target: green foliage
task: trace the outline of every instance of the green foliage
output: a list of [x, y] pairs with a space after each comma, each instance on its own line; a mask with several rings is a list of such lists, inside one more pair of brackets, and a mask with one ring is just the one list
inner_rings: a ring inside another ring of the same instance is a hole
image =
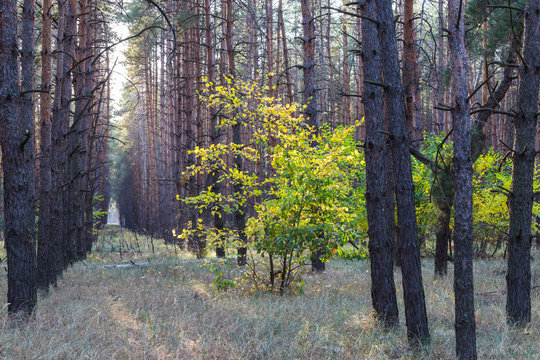
[[[236, 82], [228, 79], [228, 86], [218, 86], [208, 83], [201, 99], [224, 115], [219, 124], [220, 129], [239, 124], [252, 131], [252, 138], [248, 144], [229, 143], [194, 149], [198, 162], [187, 170], [186, 176], [214, 173], [222, 188], [229, 187], [230, 191], [217, 193], [211, 187], [184, 201], [202, 211], [210, 211], [212, 215], [233, 212], [248, 205], [252, 207], [254, 215], [247, 220], [246, 234], [253, 244], [253, 249], [266, 263], [267, 275], [265, 279], [272, 290], [278, 282], [281, 294], [290, 285], [295, 277], [293, 272], [307, 264], [311, 252], [322, 251], [325, 261], [347, 242], [366, 235], [367, 226], [364, 202], [365, 162], [352, 137], [357, 125], [332, 129], [324, 127], [316, 133], [306, 123], [304, 118], [296, 115], [300, 109], [298, 105], [282, 105], [275, 99], [264, 96], [264, 90], [251, 83]], [[233, 244], [238, 237], [232, 228], [219, 232], [214, 229], [207, 229], [209, 244], [217, 240], [223, 245], [223, 239], [233, 239]], [[227, 160], [229, 155], [242, 158], [244, 166], [241, 170]]]
[[473, 185], [474, 189], [473, 196], [473, 206], [474, 236], [476, 244], [476, 252], [478, 256], [483, 256], [487, 255], [487, 246], [491, 244], [494, 251], [500, 248], [509, 224], [509, 216], [507, 200], [507, 194], [501, 189], [509, 189], [511, 182], [511, 165], [510, 161], [502, 161], [500, 154], [490, 149], [486, 154], [482, 154], [473, 165]]
[[[94, 206], [93, 216], [93, 220], [94, 226], [95, 228], [95, 224], [99, 223], [103, 217], [106, 217], [108, 213], [108, 211], [104, 211], [96, 210], [100, 208], [99, 206]], [[101, 202], [105, 201], [104, 200], [103, 196], [94, 196], [94, 203]]]
[[352, 261], [357, 260], [361, 260], [365, 259], [369, 257], [369, 254], [367, 250], [367, 247], [363, 246], [363, 247], [356, 248], [352, 248], [342, 247], [338, 248], [336, 254], [339, 258]]
[[[504, 61], [505, 51], [500, 50], [508, 48], [513, 34], [519, 34], [523, 29], [523, 22], [521, 13], [518, 9], [523, 9], [525, 5], [524, 0], [492, 0], [488, 1], [480, 0], [473, 0], [467, 3], [466, 14], [466, 21], [470, 30], [467, 39], [467, 46], [471, 57], [481, 57], [486, 56], [490, 59], [498, 59]], [[482, 43], [482, 39], [487, 39], [485, 52]], [[514, 8], [511, 12], [508, 8], [510, 6]], [[481, 26], [487, 21], [485, 28]]]
[[415, 184], [415, 198], [417, 214], [417, 219], [419, 230], [424, 238], [430, 238], [432, 234], [436, 231], [436, 222], [441, 208], [452, 202], [453, 194], [453, 180], [451, 176], [451, 168], [452, 144], [448, 140], [444, 141], [446, 136], [445, 134], [436, 135], [424, 133], [424, 139], [420, 151], [435, 164], [434, 169], [413, 158], [412, 164], [413, 170], [413, 180]]
[[217, 263], [210, 263], [210, 270], [216, 277], [212, 284], [218, 291], [226, 291], [232, 288], [236, 287], [237, 283], [233, 280], [226, 278], [224, 272], [224, 267], [226, 260], [219, 259]]
[[[508, 191], [511, 187], [511, 161], [490, 148], [485, 154], [481, 154], [473, 165], [473, 213], [475, 248], [475, 255], [482, 257], [494, 255], [502, 247], [509, 224], [509, 212], [507, 200]], [[427, 240], [426, 247], [431, 254], [434, 249], [434, 235], [436, 230], [438, 213], [443, 210], [448, 199], [452, 203], [453, 193], [453, 184], [451, 164], [452, 158], [452, 143], [447, 141], [442, 145], [444, 138], [444, 134], [437, 136], [424, 133], [425, 140], [420, 151], [435, 164], [436, 171], [417, 160], [413, 159], [413, 178], [415, 185], [416, 206], [419, 229]], [[535, 202], [533, 210], [534, 217], [540, 214], [540, 206]], [[536, 182], [535, 188], [539, 187]]]

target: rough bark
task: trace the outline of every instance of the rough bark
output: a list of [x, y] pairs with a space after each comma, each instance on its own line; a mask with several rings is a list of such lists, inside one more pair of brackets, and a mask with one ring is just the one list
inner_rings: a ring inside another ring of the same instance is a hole
[[519, 80], [518, 98], [514, 123], [514, 134], [512, 182], [511, 194], [509, 198], [510, 218], [508, 245], [507, 296], [506, 312], [508, 323], [520, 326], [526, 326], [531, 320], [531, 270], [530, 265], [532, 208], [533, 198], [533, 184], [535, 153], [535, 132], [538, 113], [538, 98], [540, 82], [540, 0], [529, 0], [524, 11], [525, 26], [522, 59], [522, 63], [519, 70]]
[[412, 146], [418, 146], [419, 142], [417, 141], [420, 136], [419, 132], [422, 123], [421, 114], [421, 103], [418, 70], [418, 61], [417, 63], [418, 54], [416, 38], [416, 32], [414, 18], [413, 0], [404, 0], [404, 20], [403, 29], [404, 35], [403, 62], [403, 79], [406, 111], [405, 113], [407, 129]]
[[[215, 49], [212, 40], [212, 30], [211, 15], [210, 0], [204, 0], [205, 28], [205, 34], [207, 62], [207, 73], [208, 81], [214, 84], [216, 83], [215, 68]], [[209, 111], [210, 121], [210, 133], [212, 145], [217, 146], [219, 143], [220, 132], [218, 126], [216, 109], [214, 107], [210, 107]], [[209, 174], [208, 185], [212, 187], [213, 191], [217, 194], [221, 194], [221, 185], [218, 181], [218, 169], [216, 169]], [[214, 225], [217, 231], [222, 231], [224, 226], [221, 209], [215, 212], [214, 219]], [[221, 258], [225, 257], [225, 248], [220, 245], [216, 247], [216, 256]]]
[[[317, 133], [320, 125], [319, 122], [318, 105], [315, 66], [315, 26], [312, 11], [311, 0], [300, 0], [301, 4], [303, 35], [302, 43], [303, 45], [303, 63], [304, 85], [304, 97], [303, 101], [306, 107], [304, 113], [307, 122]], [[312, 266], [312, 271], [321, 272], [325, 270], [325, 263], [320, 259], [323, 254], [323, 249], [318, 249], [313, 252], [311, 256]]]
[[[371, 291], [372, 303], [379, 321], [384, 325], [388, 327], [396, 326], [399, 322], [396, 294], [393, 272], [393, 244], [390, 234], [387, 214], [388, 210], [386, 202], [386, 174], [385, 163], [386, 141], [382, 132], [384, 128], [383, 109], [383, 91], [380, 86], [374, 85], [369, 82], [380, 83], [382, 79], [381, 72], [381, 52], [376, 25], [370, 21], [363, 21], [362, 26], [362, 36], [364, 40], [362, 44], [363, 68], [368, 83], [364, 84], [363, 100], [366, 113], [365, 118], [366, 130], [365, 149], [366, 171], [366, 202], [368, 222], [369, 247], [371, 270]], [[375, 0], [367, 0], [359, 7], [363, 16], [375, 19], [377, 17]]]
[[5, 220], [4, 233], [8, 267], [7, 283], [8, 287], [7, 299], [9, 314], [20, 313], [27, 315], [31, 314], [37, 301], [36, 288], [36, 264], [35, 241], [34, 204], [34, 186], [28, 173], [28, 152], [26, 148], [34, 142], [31, 138], [32, 128], [26, 127], [21, 115], [20, 107], [19, 74], [17, 35], [17, 2], [13, 0], [0, 1], [0, 63], [2, 67], [0, 74], [0, 140], [2, 148], [2, 166], [4, 178], [4, 210]]
[[304, 113], [307, 119], [308, 124], [314, 128], [317, 131], [319, 127], [319, 119], [317, 97], [316, 77], [315, 68], [315, 39], [316, 39], [314, 22], [311, 9], [311, 0], [301, 0], [301, 1], [303, 36], [302, 42], [303, 48], [303, 63], [304, 85], [304, 96], [303, 101], [306, 106]]
[[[22, 17], [21, 50], [21, 84], [22, 86], [20, 116], [24, 128], [29, 130], [28, 136], [31, 138], [24, 146], [25, 152], [24, 156], [27, 176], [30, 183], [35, 183], [34, 145], [35, 134], [34, 133], [34, 106], [33, 102], [34, 80], [34, 32], [35, 10], [35, 0], [24, 0], [23, 5]], [[32, 195], [35, 197], [35, 189]]]
[[286, 82], [287, 95], [288, 101], [286, 102], [290, 104], [294, 101], [290, 76], [289, 65], [289, 54], [286, 35], [285, 26], [283, 15], [283, 9], [282, 0], [279, 0], [278, 9], [278, 20], [280, 24], [281, 33], [281, 37], [283, 46], [284, 70]]
[[429, 340], [429, 334], [421, 269], [413, 185], [411, 159], [409, 153], [409, 143], [405, 120], [405, 110], [402, 83], [400, 73], [397, 44], [393, 18], [392, 5], [391, 0], [376, 0], [379, 25], [381, 48], [385, 49], [385, 54], [382, 58], [382, 63], [385, 94], [386, 116], [389, 122], [394, 169], [394, 174], [396, 181], [396, 194], [401, 262], [407, 331], [408, 338], [411, 343], [425, 342]]
[[458, 0], [448, 0], [448, 43], [450, 54], [452, 110], [452, 117], [454, 125], [454, 138], [453, 169], [455, 189], [454, 196], [454, 230], [453, 234], [454, 248], [454, 277], [455, 311], [456, 354], [459, 359], [476, 359], [476, 344], [474, 302], [473, 267], [472, 169], [471, 135], [470, 131], [471, 123], [469, 111], [467, 57], [465, 46], [465, 29], [463, 4]]
[[39, 186], [39, 217], [38, 224], [37, 275], [38, 287], [44, 290], [54, 282], [55, 272], [50, 260], [52, 259], [50, 254], [54, 251], [52, 237], [53, 231], [51, 217], [51, 114], [51, 41], [52, 21], [51, 17], [52, 5], [51, 0], [44, 0], [42, 6], [42, 19], [41, 82], [40, 105], [40, 133]]
[[[227, 70], [226, 74], [234, 79], [236, 73], [235, 54], [233, 44], [233, 21], [234, 21], [232, 0], [225, 0], [225, 41], [227, 56]], [[247, 261], [247, 249], [244, 244], [247, 244], [247, 236], [245, 232], [246, 225], [245, 212], [245, 206], [239, 205], [237, 210], [234, 213], [234, 219], [240, 242], [242, 246], [238, 248], [237, 261], [238, 265], [246, 265]], [[232, 126], [232, 141], [236, 144], [242, 144], [242, 135], [241, 133], [243, 126], [239, 121]], [[236, 167], [240, 172], [244, 169], [244, 162], [242, 156], [236, 155], [233, 160]], [[242, 184], [234, 184], [233, 189], [234, 193], [240, 193], [242, 190]]]

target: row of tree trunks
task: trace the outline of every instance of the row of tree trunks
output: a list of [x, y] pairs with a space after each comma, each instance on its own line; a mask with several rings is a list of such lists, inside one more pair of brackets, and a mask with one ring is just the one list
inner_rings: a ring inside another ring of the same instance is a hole
[[103, 51], [96, 49], [95, 39], [98, 33], [99, 22], [94, 21], [96, 2], [91, 0], [57, 2], [58, 20], [58, 35], [56, 43], [56, 80], [52, 105], [51, 82], [52, 25], [53, 3], [47, 0], [43, 2], [42, 25], [42, 78], [40, 101], [39, 209], [37, 262], [38, 266], [38, 287], [47, 291], [50, 285], [54, 285], [64, 269], [75, 261], [83, 259], [90, 250], [94, 237], [94, 194], [104, 180], [105, 153], [108, 148], [102, 144], [106, 143], [108, 114], [102, 115], [100, 111], [107, 75], [100, 79], [97, 69], [104, 64], [98, 61]]
[[[4, 232], [8, 266], [8, 312], [13, 313], [20, 312], [27, 315], [31, 313], [37, 300], [36, 289], [36, 271], [34, 206], [35, 202], [33, 176], [28, 173], [29, 163], [33, 161], [33, 152], [27, 149], [33, 145], [32, 134], [33, 126], [28, 126], [28, 119], [23, 118], [29, 114], [28, 109], [22, 110], [20, 105], [28, 106], [28, 102], [21, 98], [19, 86], [19, 57], [17, 41], [17, 2], [13, 0], [8, 0], [0, 2], [0, 62], [3, 68], [0, 72], [0, 140], [2, 148], [2, 166], [4, 178], [4, 199], [5, 221]], [[26, 21], [33, 21], [33, 9], [26, 7], [32, 5], [25, 2]], [[25, 30], [28, 31], [27, 26], [34, 26], [25, 24]]]

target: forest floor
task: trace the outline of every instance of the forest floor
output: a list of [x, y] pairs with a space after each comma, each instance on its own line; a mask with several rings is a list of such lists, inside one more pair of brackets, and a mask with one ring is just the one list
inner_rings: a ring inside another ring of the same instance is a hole
[[[447, 279], [434, 279], [432, 259], [424, 259], [422, 266], [432, 341], [430, 345], [416, 350], [410, 349], [406, 341], [403, 303], [400, 299], [401, 326], [388, 333], [377, 326], [373, 318], [370, 295], [369, 261], [330, 260], [323, 275], [306, 274], [302, 294], [279, 295], [261, 292], [252, 294], [236, 288], [223, 292], [211, 285], [217, 276], [202, 262], [159, 241], [150, 242], [148, 238], [124, 234], [122, 254], [113, 228], [103, 232], [90, 258], [67, 269], [59, 283], [46, 297], [41, 293], [35, 313], [28, 323], [15, 323], [7, 321], [7, 305], [0, 308], [0, 359], [268, 359], [454, 359], [454, 340], [452, 264]], [[475, 261], [475, 277], [478, 359], [540, 359], [540, 353], [540, 251], [534, 249], [533, 272], [533, 322], [526, 330], [507, 327], [505, 320], [505, 262], [501, 259]], [[0, 299], [6, 299], [6, 277], [4, 269], [0, 280]], [[396, 270], [396, 282], [399, 300], [402, 294], [400, 271]], [[125, 263], [124, 267], [102, 266]]]

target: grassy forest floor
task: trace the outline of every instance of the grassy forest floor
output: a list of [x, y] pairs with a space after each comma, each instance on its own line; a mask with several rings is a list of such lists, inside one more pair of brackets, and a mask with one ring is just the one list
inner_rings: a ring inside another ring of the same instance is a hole
[[[122, 253], [115, 228], [103, 231], [90, 258], [71, 267], [47, 297], [41, 295], [34, 316], [27, 324], [8, 322], [6, 304], [0, 310], [0, 359], [415, 359], [454, 359], [454, 341], [452, 277], [434, 280], [432, 259], [424, 259], [422, 265], [432, 340], [430, 346], [414, 351], [407, 346], [403, 304], [400, 300], [401, 326], [393, 332], [385, 332], [376, 325], [372, 315], [370, 294], [369, 261], [330, 260], [323, 275], [306, 274], [303, 294], [281, 296], [267, 293], [248, 294], [237, 288], [221, 293], [211, 285], [216, 277], [209, 268], [189, 255], [157, 241], [152, 245], [149, 239], [125, 232]], [[533, 322], [526, 331], [509, 328], [505, 322], [505, 262], [501, 259], [475, 261], [475, 269], [478, 351], [479, 359], [540, 359], [540, 288], [540, 251], [533, 250]], [[6, 299], [6, 277], [3, 269], [0, 281], [0, 298]], [[103, 265], [132, 263], [148, 263], [140, 266], [111, 267]], [[400, 271], [395, 271], [399, 298], [401, 294]]]

